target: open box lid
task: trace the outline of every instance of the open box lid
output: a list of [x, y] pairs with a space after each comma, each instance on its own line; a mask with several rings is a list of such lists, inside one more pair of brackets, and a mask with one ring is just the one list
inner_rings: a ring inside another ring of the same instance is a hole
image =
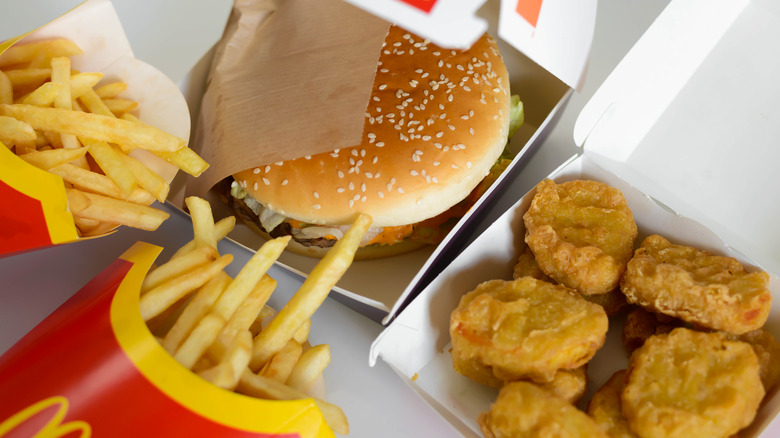
[[680, 214], [698, 220], [766, 270], [780, 273], [780, 229], [775, 222], [780, 215], [780, 175], [776, 168], [780, 160], [780, 107], [776, 104], [780, 96], [780, 56], [780, 4], [766, 0], [673, 0], [616, 68], [584, 108], [575, 124], [574, 139], [594, 161]]

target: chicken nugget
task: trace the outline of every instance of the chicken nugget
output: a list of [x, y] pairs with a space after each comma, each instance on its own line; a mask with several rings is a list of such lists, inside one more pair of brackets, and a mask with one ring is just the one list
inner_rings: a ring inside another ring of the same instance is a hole
[[451, 314], [450, 333], [454, 355], [470, 360], [476, 358], [481, 364], [491, 367], [494, 375], [505, 382], [523, 379], [545, 382], [552, 380], [558, 368], [573, 369], [585, 364], [604, 343], [608, 325], [608, 319], [602, 307], [585, 300], [574, 291], [564, 286], [552, 284], [529, 277], [524, 277], [514, 281], [496, 280], [486, 281], [462, 297], [458, 306]]
[[772, 297], [768, 287], [769, 275], [762, 271], [748, 273], [736, 259], [712, 254], [689, 246], [673, 244], [659, 235], [652, 235], [647, 237], [636, 251], [621, 282], [621, 288], [629, 303], [634, 303], [653, 311], [676, 317], [699, 326], [735, 334], [742, 334], [762, 327], [766, 321], [770, 310]]
[[631, 211], [619, 190], [601, 182], [586, 180], [578, 180], [558, 184], [546, 178], [538, 184], [530, 207], [523, 217], [526, 230], [525, 240], [533, 252], [542, 271], [557, 282], [572, 288], [585, 295], [608, 293], [616, 288], [632, 254], [637, 233], [637, 227]]
[[[555, 281], [550, 278], [540, 269], [537, 261], [533, 253], [527, 245], [519, 256], [513, 270], [513, 278], [517, 279], [524, 276], [528, 276], [548, 282], [555, 283]], [[586, 300], [593, 302], [602, 306], [608, 316], [615, 316], [629, 306], [624, 295], [618, 287], [611, 291], [604, 294], [582, 295]]]
[[754, 351], [758, 359], [760, 376], [765, 389], [768, 392], [780, 379], [780, 345], [769, 332], [763, 329], [759, 329], [737, 336], [736, 339], [750, 344]]
[[[561, 369], [555, 372], [553, 379], [549, 382], [535, 383], [554, 394], [574, 404], [582, 398], [587, 388], [588, 379], [586, 370], [587, 364], [574, 369]], [[486, 386], [497, 388], [503, 387], [507, 382], [495, 376], [492, 367], [485, 365], [477, 357], [466, 358], [457, 350], [452, 350], [453, 367], [458, 373]]]
[[627, 313], [622, 334], [622, 342], [629, 355], [643, 344], [647, 338], [653, 335], [667, 333], [674, 329], [683, 325], [682, 321], [668, 316], [654, 313], [641, 308], [636, 308]]
[[717, 332], [700, 332], [685, 328], [676, 328], [669, 333], [651, 336], [631, 356], [621, 400], [622, 411], [632, 431], [644, 438], [669, 437], [695, 438], [700, 437], [714, 438], [730, 436], [751, 423], [765, 393], [759, 374], [758, 360], [750, 345], [739, 341], [730, 341], [725, 334]]
[[626, 420], [623, 415], [621, 409], [621, 394], [623, 390], [626, 370], [620, 370], [613, 374], [593, 395], [587, 406], [586, 413], [612, 438], [638, 438], [638, 436], [631, 431]]
[[608, 438], [606, 434], [592, 419], [565, 400], [534, 384], [527, 382], [511, 382], [501, 389], [497, 398], [488, 411], [482, 413], [477, 419], [485, 438], [532, 438], [537, 437], [556, 438]]

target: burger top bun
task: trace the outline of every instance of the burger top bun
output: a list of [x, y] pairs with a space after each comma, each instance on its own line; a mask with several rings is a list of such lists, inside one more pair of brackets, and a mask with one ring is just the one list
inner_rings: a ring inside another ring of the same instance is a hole
[[[358, 211], [372, 216], [374, 226], [386, 227], [415, 223], [443, 212], [467, 196], [486, 175], [506, 145], [509, 121], [510, 101], [508, 74], [494, 39], [486, 34], [467, 51], [442, 49], [395, 26], [391, 26], [380, 55], [371, 96], [367, 105], [362, 144], [237, 172], [234, 178], [254, 198], [269, 208], [285, 216], [308, 223], [332, 225], [351, 223]], [[307, 129], [306, 120], [301, 120], [301, 129]]]

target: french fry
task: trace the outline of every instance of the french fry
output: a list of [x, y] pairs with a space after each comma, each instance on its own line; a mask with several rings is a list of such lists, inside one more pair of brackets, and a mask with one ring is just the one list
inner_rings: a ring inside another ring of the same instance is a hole
[[[214, 227], [215, 231], [216, 240], [219, 241], [226, 236], [234, 228], [236, 221], [235, 216], [228, 216], [215, 223]], [[194, 239], [184, 245], [175, 252], [172, 258], [179, 256], [195, 249], [196, 245]]]
[[0, 116], [0, 141], [7, 144], [14, 144], [21, 141], [34, 141], [37, 136], [34, 129], [28, 124], [6, 116]]
[[254, 342], [253, 357], [249, 367], [254, 370], [259, 369], [292, 338], [295, 332], [305, 320], [309, 319], [327, 296], [330, 291], [351, 264], [361, 239], [371, 224], [371, 218], [361, 213], [343, 238], [339, 240], [315, 267], [299, 289], [268, 325], [257, 336]]
[[271, 358], [263, 367], [258, 374], [277, 381], [281, 383], [285, 383], [291, 374], [294, 367], [303, 352], [301, 344], [291, 338], [276, 354], [274, 354]]
[[191, 369], [213, 341], [221, 328], [225, 323], [224, 319], [217, 315], [211, 314], [206, 314], [198, 323], [173, 355], [175, 360], [187, 368]]
[[5, 73], [14, 88], [22, 88], [26, 86], [36, 88], [49, 79], [52, 72], [52, 68], [31, 68], [27, 69], [5, 70]]
[[105, 142], [91, 139], [82, 139], [85, 147], [88, 149], [89, 153], [105, 175], [109, 177], [119, 188], [124, 198], [129, 196], [138, 185], [138, 181], [132, 171], [125, 165], [125, 161], [122, 157], [123, 153], [115, 150]]
[[247, 296], [276, 260], [285, 248], [291, 236], [286, 236], [273, 239], [263, 244], [260, 248], [247, 262], [242, 268], [214, 306], [214, 313], [222, 317], [227, 320], [231, 317], [240, 304]]
[[0, 54], [0, 68], [20, 64], [30, 63], [38, 53], [44, 53], [51, 57], [67, 56], [68, 57], [84, 53], [73, 41], [63, 38], [43, 41], [32, 43], [20, 44], [9, 47], [6, 51]]
[[[66, 57], [56, 57], [51, 59], [52, 74], [51, 75], [51, 82], [59, 85], [59, 90], [54, 100], [54, 108], [62, 109], [72, 111], [72, 101], [70, 87], [70, 80], [71, 68], [70, 59]], [[61, 133], [61, 140], [64, 148], [71, 149], [78, 149], [82, 145], [73, 133]], [[84, 156], [74, 161], [74, 165], [88, 169], [89, 166]], [[120, 188], [124, 189], [120, 183]]]
[[124, 113], [131, 111], [138, 106], [138, 102], [129, 99], [117, 98], [111, 98], [109, 99], [102, 99], [107, 108], [116, 116], [120, 116]]
[[205, 284], [201, 287], [179, 316], [176, 321], [166, 334], [162, 343], [163, 348], [170, 353], [173, 354], [195, 325], [210, 309], [227, 286], [233, 280], [224, 271], [220, 271]]
[[286, 382], [287, 385], [300, 391], [305, 391], [320, 374], [321, 374], [331, 361], [330, 349], [328, 344], [320, 344], [312, 347], [304, 351], [295, 365]]
[[128, 155], [121, 151], [116, 151], [118, 156], [120, 157], [127, 168], [135, 177], [138, 185], [154, 195], [155, 199], [161, 202], [165, 202], [170, 190], [170, 186], [167, 181], [137, 159]]
[[79, 137], [115, 143], [123, 147], [127, 147], [169, 152], [177, 150], [185, 145], [185, 141], [155, 127], [141, 123], [136, 123], [110, 116], [72, 111], [56, 108], [43, 108], [21, 104], [2, 104], [0, 108], [0, 115], [10, 116], [28, 123], [34, 128], [72, 134]]
[[277, 284], [276, 280], [265, 274], [229, 319], [208, 351], [210, 357], [220, 360], [233, 342], [236, 336], [241, 332], [248, 331], [262, 309], [272, 294]]
[[97, 96], [103, 99], [107, 99], [116, 97], [127, 89], [127, 83], [123, 82], [114, 82], [99, 87], [94, 90]]
[[198, 373], [200, 376], [218, 386], [228, 390], [233, 390], [237, 385], [242, 372], [246, 368], [251, 357], [252, 345], [252, 334], [246, 330], [238, 333], [221, 361], [214, 366]]
[[180, 257], [172, 258], [167, 262], [148, 273], [143, 282], [141, 288], [141, 295], [163, 283], [203, 265], [215, 261], [219, 256], [215, 247], [200, 247]]
[[71, 76], [69, 84], [71, 91], [71, 95], [72, 99], [78, 99], [81, 95], [90, 90], [103, 78], [103, 73], [89, 72], [87, 73], [79, 73]]
[[[90, 204], [87, 208], [79, 209], [74, 209], [71, 204], [71, 212], [75, 215], [96, 220], [116, 223], [149, 231], [154, 231], [170, 216], [167, 212], [147, 206], [108, 197], [101, 195], [84, 192], [80, 192], [90, 200]], [[66, 189], [69, 201], [77, 189]]]
[[[61, 176], [65, 182], [70, 184], [74, 187], [82, 190], [103, 195], [114, 198], [122, 198], [133, 203], [143, 205], [150, 205], [155, 201], [155, 197], [147, 191], [141, 188], [136, 188], [129, 197], [124, 198], [120, 190], [112, 180], [106, 176], [99, 173], [90, 171], [68, 163], [64, 163], [48, 169], [49, 172]], [[70, 154], [80, 150], [55, 149], [51, 151], [66, 151]], [[82, 152], [87, 152], [84, 147]]]
[[194, 196], [190, 196], [185, 199], [185, 203], [191, 216], [193, 227], [195, 247], [197, 248], [205, 246], [217, 248], [217, 241], [214, 221], [212, 211], [209, 202], [201, 198]]
[[183, 275], [168, 281], [150, 290], [141, 297], [139, 305], [143, 319], [147, 321], [160, 313], [183, 297], [197, 289], [203, 285], [222, 270], [232, 261], [233, 257], [231, 254], [226, 254], [213, 262], [190, 271]]
[[[310, 398], [308, 395], [276, 381], [257, 375], [246, 369], [242, 373], [238, 384], [236, 390], [241, 393], [260, 398], [276, 400], [297, 400]], [[345, 435], [349, 433], [349, 427], [347, 419], [342, 410], [337, 406], [315, 398], [313, 399], [322, 413], [325, 420], [332, 430], [338, 434]]]
[[0, 104], [13, 104], [13, 86], [9, 78], [4, 72], [0, 70]]
[[99, 96], [95, 93], [94, 89], [87, 90], [79, 96], [79, 100], [86, 108], [90, 112], [95, 114], [104, 116], [109, 117], [115, 117], [115, 116]]
[[51, 169], [70, 162], [84, 156], [87, 150], [82, 148], [76, 149], [63, 149], [55, 149], [44, 151], [36, 151], [24, 154], [20, 154], [19, 157], [29, 163], [41, 169], [50, 171]]
[[81, 234], [85, 237], [97, 236], [101, 236], [118, 227], [120, 224], [115, 223], [106, 221], [102, 221], [97, 226], [90, 230]]
[[[190, 148], [185, 146], [175, 151], [171, 152], [151, 151], [156, 155], [162, 158], [171, 164], [188, 174], [197, 177], [209, 167], [209, 164]], [[124, 113], [121, 118], [126, 120], [139, 122], [138, 118], [129, 113]]]
[[27, 95], [22, 99], [22, 103], [25, 104], [39, 106], [48, 106], [52, 105], [62, 86], [60, 83], [46, 82], [32, 92]]
[[307, 341], [309, 332], [311, 327], [311, 321], [312, 320], [308, 319], [303, 321], [296, 331], [294, 332], [293, 336], [293, 340], [294, 340], [302, 344]]

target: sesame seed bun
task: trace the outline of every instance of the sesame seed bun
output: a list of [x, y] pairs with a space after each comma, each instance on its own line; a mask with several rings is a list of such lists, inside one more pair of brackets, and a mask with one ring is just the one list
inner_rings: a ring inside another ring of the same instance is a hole
[[367, 105], [362, 143], [328, 152], [245, 170], [234, 175], [234, 179], [254, 198], [267, 207], [287, 217], [312, 224], [333, 225], [350, 224], [358, 212], [371, 215], [374, 226], [383, 227], [416, 223], [440, 214], [466, 197], [488, 173], [506, 146], [510, 111], [509, 78], [495, 40], [486, 34], [467, 51], [458, 51], [440, 48], [395, 26], [391, 26], [380, 55], [371, 96]]

